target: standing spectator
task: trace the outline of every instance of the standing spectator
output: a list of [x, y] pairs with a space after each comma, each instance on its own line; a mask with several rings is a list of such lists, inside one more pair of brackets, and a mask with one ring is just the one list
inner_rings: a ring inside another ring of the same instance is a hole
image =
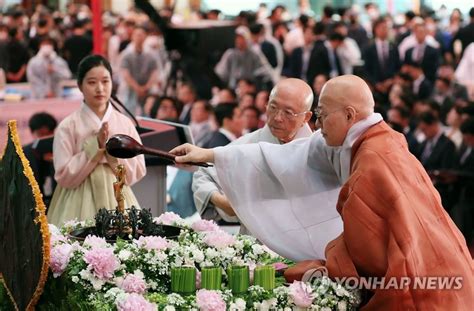
[[351, 9], [348, 14], [349, 14], [348, 36], [356, 41], [360, 50], [362, 51], [366, 49], [369, 43], [369, 39], [367, 33], [367, 32], [363, 26], [359, 23], [358, 17], [358, 13]]
[[374, 40], [364, 52], [364, 63], [367, 76], [370, 83], [374, 86], [376, 91], [385, 94], [389, 91], [393, 81], [392, 79], [396, 72], [398, 72], [400, 65], [398, 51], [394, 45], [388, 41], [389, 28], [385, 19], [381, 18], [374, 22], [373, 28]]
[[86, 33], [84, 26], [84, 21], [79, 20], [74, 23], [73, 30], [73, 35], [65, 40], [64, 47], [64, 56], [68, 63], [69, 67], [74, 77], [77, 73], [77, 68], [80, 61], [85, 57], [91, 54], [93, 46], [92, 40]]
[[17, 28], [11, 28], [9, 31], [9, 41], [6, 48], [7, 53], [8, 57], [8, 64], [6, 70], [7, 83], [13, 83], [26, 82], [26, 69], [29, 58], [28, 48], [22, 43], [23, 39], [23, 33]]
[[469, 12], [470, 20], [469, 24], [459, 30], [456, 34], [452, 41], [453, 45], [456, 41], [456, 40], [460, 40], [462, 46], [461, 57], [463, 56], [465, 50], [469, 45], [469, 44], [474, 42], [474, 7], [472, 7]]
[[333, 28], [335, 33], [339, 33], [344, 38], [342, 43], [337, 50], [337, 53], [339, 57], [343, 73], [344, 74], [352, 74], [354, 67], [361, 64], [361, 52], [358, 46], [356, 41], [348, 36], [348, 30], [346, 25], [342, 22], [337, 22]]
[[30, 52], [33, 56], [34, 55], [38, 52], [40, 44], [43, 38], [48, 37], [48, 34], [50, 30], [49, 24], [47, 19], [43, 18], [38, 21], [36, 29], [36, 34], [30, 39], [29, 46]]
[[302, 14], [299, 18], [295, 20], [294, 27], [291, 31], [289, 31], [285, 38], [285, 41], [283, 46], [284, 50], [287, 55], [291, 55], [294, 49], [305, 46], [304, 31], [309, 25], [309, 16]]
[[250, 79], [255, 78], [258, 72], [262, 72], [263, 66], [259, 56], [249, 47], [250, 35], [249, 30], [245, 27], [241, 26], [236, 29], [235, 47], [227, 50], [222, 57], [216, 66], [215, 71], [222, 81], [232, 88], [236, 87], [236, 84], [239, 79], [244, 78]]
[[46, 36], [40, 43], [39, 50], [37, 54], [30, 60], [27, 66], [27, 75], [28, 81], [31, 85], [32, 97], [37, 99], [59, 97], [62, 95], [62, 87], [61, 82], [62, 80], [71, 78], [71, 73], [65, 60], [56, 54], [54, 47], [54, 41]]
[[416, 39], [416, 43], [414, 47], [408, 49], [405, 56], [405, 60], [409, 62], [415, 62], [420, 64], [426, 77], [432, 82], [434, 82], [436, 74], [439, 64], [440, 57], [439, 50], [429, 45], [426, 40], [427, 34], [426, 26], [424, 22], [415, 24], [414, 29], [414, 34]]
[[144, 51], [142, 47], [147, 35], [147, 29], [141, 26], [137, 26], [133, 31], [132, 38], [133, 49], [126, 51], [121, 62], [122, 84], [122, 92], [126, 107], [133, 113], [136, 113], [138, 109], [142, 114], [142, 111], [146, 97], [151, 89], [157, 81], [158, 75], [157, 64], [153, 55]]

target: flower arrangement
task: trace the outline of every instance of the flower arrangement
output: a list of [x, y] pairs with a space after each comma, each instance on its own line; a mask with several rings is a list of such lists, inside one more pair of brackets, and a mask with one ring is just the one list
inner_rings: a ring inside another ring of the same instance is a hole
[[[127, 241], [118, 239], [115, 244], [109, 244], [102, 238], [90, 235], [81, 243], [68, 238], [68, 232], [88, 224], [78, 222], [65, 224], [60, 230], [50, 224], [51, 240], [51, 254], [50, 273], [45, 292], [38, 306], [38, 310], [64, 309], [131, 310], [210, 310], [293, 310], [297, 308], [312, 310], [351, 310], [361, 303], [357, 292], [351, 291], [325, 277], [317, 279], [312, 283], [296, 282], [285, 287], [283, 277], [275, 279], [273, 271], [286, 262], [266, 247], [257, 243], [253, 237], [243, 235], [233, 236], [223, 231], [212, 221], [200, 220], [190, 225], [174, 213], [166, 213], [154, 219], [156, 223], [181, 226], [182, 230], [176, 241], [154, 236], [145, 236]], [[191, 293], [171, 289], [181, 287], [194, 289]], [[191, 285], [186, 280], [191, 280], [196, 283]], [[238, 291], [232, 290], [236, 286]]]

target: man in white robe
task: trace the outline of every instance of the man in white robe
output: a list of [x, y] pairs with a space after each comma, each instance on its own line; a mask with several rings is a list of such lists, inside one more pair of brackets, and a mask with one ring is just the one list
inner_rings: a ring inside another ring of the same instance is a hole
[[[274, 144], [279, 144], [286, 143], [299, 138], [310, 137], [311, 131], [307, 123], [311, 115], [310, 109], [313, 102], [313, 94], [310, 86], [301, 80], [291, 78], [279, 82], [273, 89], [269, 97], [267, 113], [267, 123], [263, 128], [242, 137], [230, 144], [247, 144], [261, 142], [266, 142]], [[194, 194], [194, 201], [198, 212], [204, 218], [218, 220], [222, 219], [227, 222], [237, 222], [238, 220], [229, 202], [218, 183], [215, 168], [207, 168], [201, 169], [194, 174], [192, 189]], [[244, 234], [251, 234], [245, 227], [242, 223], [240, 232]]]

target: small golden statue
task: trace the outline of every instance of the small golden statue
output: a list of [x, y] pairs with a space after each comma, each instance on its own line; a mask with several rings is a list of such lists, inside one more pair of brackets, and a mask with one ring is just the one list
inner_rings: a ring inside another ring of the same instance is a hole
[[125, 169], [124, 165], [121, 164], [116, 167], [115, 174], [117, 180], [113, 183], [114, 192], [117, 203], [117, 211], [123, 214], [125, 211], [125, 201], [123, 193], [123, 187], [125, 184], [126, 169]]

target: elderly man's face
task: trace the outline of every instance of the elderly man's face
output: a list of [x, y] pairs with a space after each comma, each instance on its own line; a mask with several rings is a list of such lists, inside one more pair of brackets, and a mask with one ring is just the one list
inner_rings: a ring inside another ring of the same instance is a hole
[[328, 146], [341, 146], [343, 143], [352, 124], [349, 121], [347, 111], [351, 107], [344, 107], [335, 104], [329, 96], [327, 96], [327, 91], [323, 88], [319, 101], [318, 107], [316, 110], [317, 119], [316, 124], [321, 130], [321, 132]]
[[286, 143], [294, 139], [295, 136], [299, 129], [308, 121], [311, 116], [311, 112], [305, 110], [305, 104], [303, 95], [298, 88], [292, 89], [284, 88], [286, 89], [281, 89], [272, 97], [270, 97], [267, 107], [267, 113], [268, 119], [267, 123], [273, 135], [281, 141]]

